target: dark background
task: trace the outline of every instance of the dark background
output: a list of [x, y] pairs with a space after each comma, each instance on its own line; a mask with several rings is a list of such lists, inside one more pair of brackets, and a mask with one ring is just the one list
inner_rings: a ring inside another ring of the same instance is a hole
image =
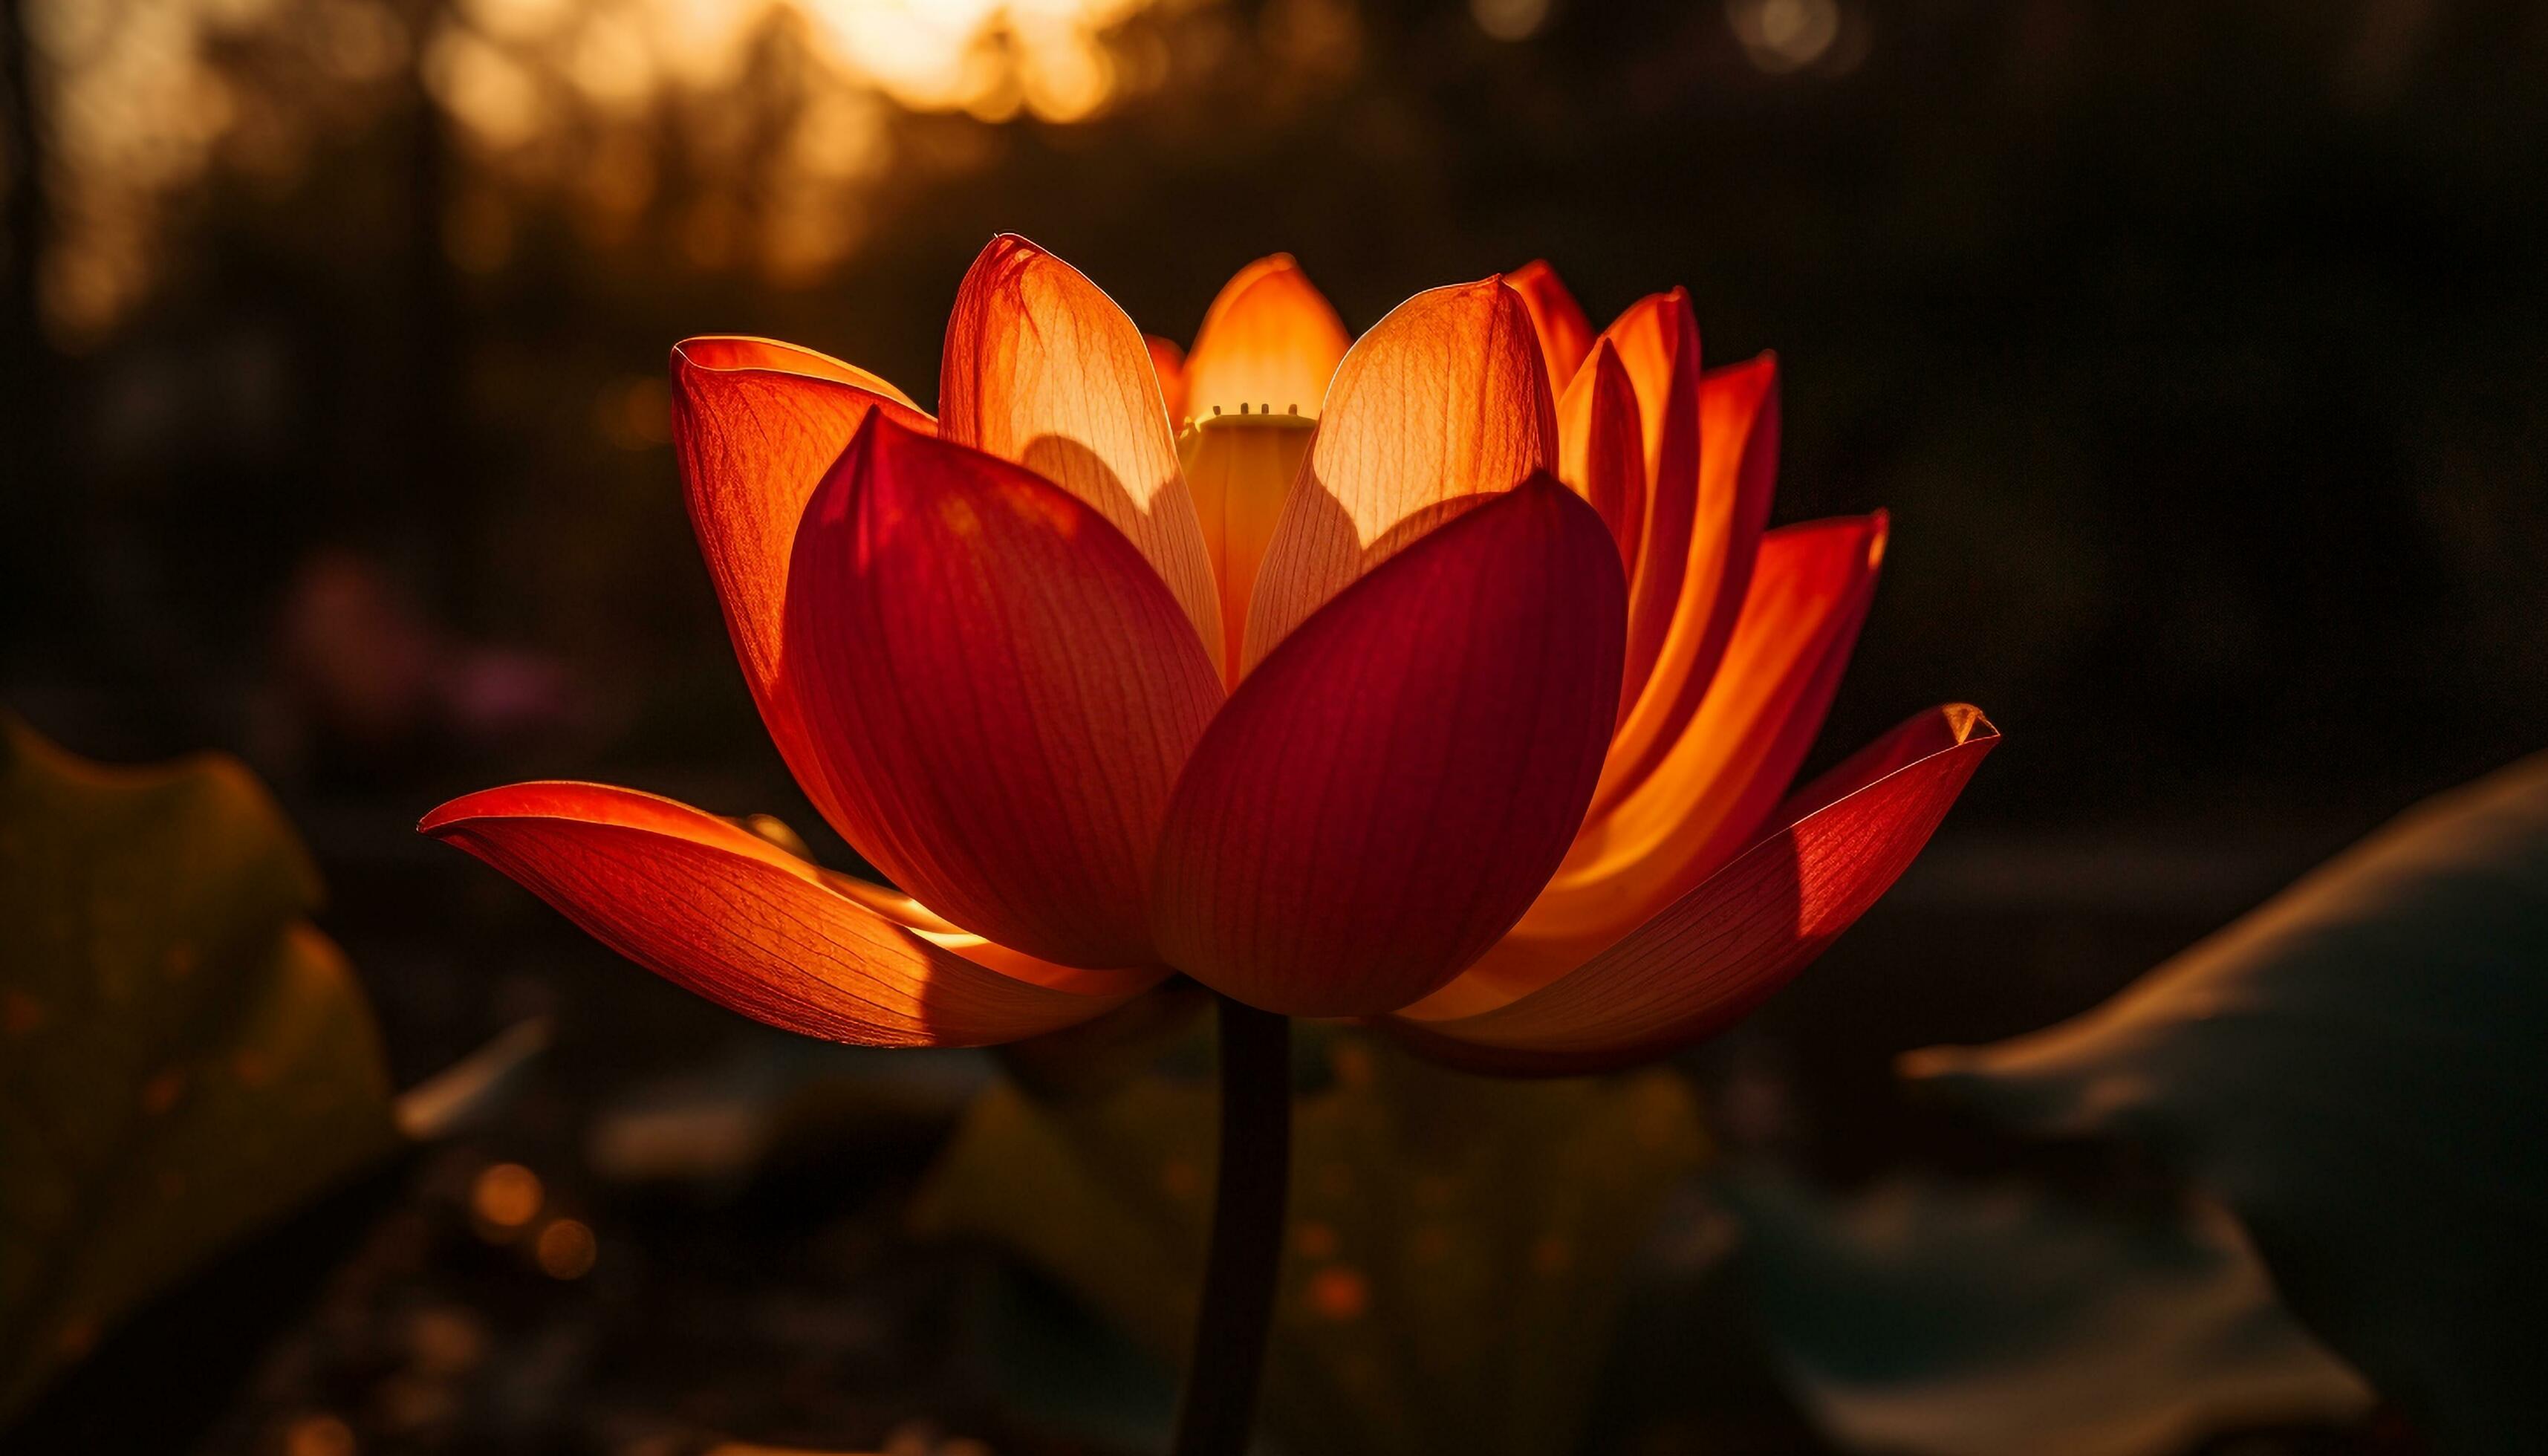
[[1752, 1029], [1692, 1064], [1777, 1088], [1780, 1137], [1837, 1176], [1874, 1171], [1927, 1133], [1888, 1090], [1892, 1050], [2009, 1034], [2080, 1008], [2415, 798], [2542, 746], [2548, 723], [2548, 7], [2498, 0], [1732, 0], [1732, 4], [1122, 0], [1094, 41], [1116, 80], [1103, 99], [1013, 92], [1041, 41], [994, 26], [976, 41], [977, 93], [908, 110], [799, 13], [736, 1], [730, 60], [710, 75], [594, 82], [584, 32], [601, 14], [644, 32], [647, 4], [318, 0], [8, 0], [8, 327], [0, 454], [0, 699], [78, 752], [113, 760], [228, 748], [277, 785], [336, 887], [327, 921], [375, 989], [401, 1075], [421, 1075], [526, 1010], [560, 1011], [564, 1030], [525, 1145], [570, 1160], [580, 1117], [631, 1079], [754, 1046], [737, 1024], [583, 945], [506, 884], [408, 832], [451, 792], [533, 775], [629, 781], [732, 812], [768, 809], [826, 841], [752, 715], [683, 518], [662, 411], [665, 350], [689, 332], [768, 332], [869, 365], [929, 401], [946, 306], [991, 232], [1019, 230], [1080, 266], [1152, 331], [1187, 339], [1219, 282], [1260, 252], [1292, 250], [1357, 329], [1415, 289], [1550, 258], [1600, 322], [1646, 291], [1688, 284], [1712, 361], [1779, 351], [1786, 435], [1776, 521], [1888, 506], [1896, 523], [1883, 584], [1816, 763], [1934, 701], [1977, 701], [2008, 736], [1902, 889]]

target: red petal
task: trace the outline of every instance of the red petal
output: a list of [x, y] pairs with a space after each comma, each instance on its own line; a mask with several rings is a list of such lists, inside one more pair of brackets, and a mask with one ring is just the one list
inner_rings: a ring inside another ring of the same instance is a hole
[[1317, 415], [1350, 339], [1333, 309], [1288, 254], [1278, 254], [1252, 262], [1233, 276], [1214, 300], [1197, 334], [1189, 364], [1191, 412], [1206, 419], [1217, 410]]
[[1641, 783], [1684, 733], [1720, 668], [1754, 571], [1776, 477], [1779, 435], [1779, 394], [1774, 356], [1768, 355], [1702, 376], [1699, 389], [1700, 452], [1690, 549], [1675, 613], [1651, 675], [1624, 717], [1595, 795], [1595, 815]]
[[1976, 708], [1957, 705], [1933, 710], [1903, 725], [1821, 780], [1781, 812], [1786, 824], [1635, 931], [1553, 983], [1497, 1009], [1438, 1020], [1393, 1017], [1387, 1025], [1430, 1054], [1455, 1064], [1506, 1073], [1573, 1074], [1621, 1065], [1704, 1039], [1742, 1018], [1806, 965], [1881, 896], [1924, 846], [1998, 735]]
[[1092, 506], [1127, 537], [1166, 584], [1217, 663], [1222, 639], [1218, 602], [1202, 532], [1178, 463], [1166, 408], [1150, 352], [1131, 318], [1086, 277], [1023, 238], [1002, 234], [985, 247], [963, 280], [948, 330], [942, 362], [940, 434], [1033, 470]]
[[1645, 921], [1712, 872], [1757, 836], [1816, 736], [1870, 599], [1886, 534], [1880, 515], [1812, 522], [1771, 533], [1726, 664], [1689, 727], [1646, 782], [1607, 813], [1595, 810], [1561, 867], [1513, 931], [1444, 994], [1448, 1004], [1510, 996], [1539, 986]]
[[[1083, 1022], [1125, 1002], [1156, 980], [1156, 973], [1071, 970], [897, 923], [836, 888], [837, 878], [716, 816], [653, 795], [593, 783], [534, 782], [482, 791], [441, 806], [419, 824], [420, 831], [464, 849], [527, 887], [613, 950], [694, 993], [768, 1024], [813, 1037], [871, 1046], [979, 1046], [1022, 1039]], [[1005, 958], [1010, 973], [988, 968], [975, 957]]]
[[1632, 568], [1625, 687], [1631, 698], [1640, 693], [1652, 673], [1675, 615], [1689, 558], [1699, 457], [1698, 391], [1701, 345], [1686, 294], [1676, 288], [1671, 294], [1648, 296], [1622, 315], [1601, 336], [1614, 345], [1635, 387], [1639, 402], [1647, 475], [1646, 515], [1638, 559]]
[[1492, 279], [1420, 294], [1401, 305], [1357, 341], [1334, 373], [1304, 476], [1288, 500], [1262, 562], [1245, 639], [1248, 668], [1345, 587], [1452, 515], [1558, 463], [1554, 409], [1525, 308], [1512, 290]]
[[819, 762], [782, 681], [780, 650], [789, 551], [804, 504], [864, 417], [877, 410], [916, 430], [934, 430], [934, 422], [887, 382], [828, 356], [769, 340], [728, 336], [686, 339], [672, 351], [673, 430], [688, 510], [748, 684], [783, 759], [828, 819], [839, 820], [820, 782]]
[[1634, 566], [1643, 529], [1645, 487], [1638, 409], [1634, 388], [1612, 345], [1602, 340], [1586, 367], [1579, 370], [1557, 406], [1561, 448], [1560, 479], [1593, 504], [1611, 531], [1625, 566]]
[[1335, 598], [1243, 681], [1180, 778], [1159, 851], [1153, 923], [1166, 960], [1220, 990], [1267, 1010], [1304, 1015], [1365, 1014], [1402, 1005], [1449, 978], [1508, 929], [1556, 865], [1580, 823], [1615, 708], [1625, 580], [1607, 532], [1590, 506], [1541, 474], [1426, 536]]
[[786, 639], [790, 682], [822, 747], [846, 837], [887, 876], [957, 925], [1049, 960], [1078, 965], [1148, 964], [1146, 924], [1147, 875], [1171, 784], [1224, 695], [1219, 679], [1183, 613], [1132, 545], [1093, 509], [1030, 470], [879, 420], [862, 432], [809, 505], [795, 547]]
[[1503, 280], [1519, 294], [1531, 317], [1552, 390], [1564, 392], [1592, 350], [1594, 337], [1585, 313], [1548, 262], [1535, 260], [1505, 275]]

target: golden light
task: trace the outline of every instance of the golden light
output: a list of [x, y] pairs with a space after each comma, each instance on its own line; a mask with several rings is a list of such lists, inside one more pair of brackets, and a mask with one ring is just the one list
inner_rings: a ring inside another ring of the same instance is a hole
[[[682, 113], [690, 144], [711, 156], [753, 145], [749, 168], [769, 205], [749, 222], [758, 234], [712, 238], [685, 227], [682, 241], [702, 267], [757, 263], [784, 281], [803, 282], [844, 258], [867, 232], [864, 198], [895, 161], [891, 112], [961, 113], [990, 124], [1025, 116], [1046, 125], [1077, 124], [1163, 80], [1167, 52], [1154, 36], [1118, 54], [1119, 29], [1161, 0], [462, 0], [419, 33], [391, 0], [29, 0], [27, 30], [51, 85], [55, 243], [44, 265], [45, 309], [58, 341], [75, 349], [102, 338], [150, 288], [159, 256], [155, 235], [165, 203], [222, 162], [281, 179], [304, 167], [348, 116], [394, 114], [406, 84], [420, 84], [492, 180], [516, 190], [568, 197], [596, 242], [620, 241], [659, 186], [651, 121], [660, 102], [707, 102]], [[717, 127], [734, 109], [715, 105], [766, 40], [795, 43], [810, 67], [801, 110], [777, 152]], [[510, 226], [464, 195], [452, 205], [475, 213], [446, 223], [449, 259], [467, 272], [494, 271], [510, 258]]]
[[1552, 9], [1551, 0], [1471, 0], [1470, 9], [1472, 17], [1480, 30], [1493, 39], [1505, 42], [1516, 42], [1528, 39], [1545, 25]]
[[539, 1212], [546, 1196], [540, 1179], [529, 1169], [517, 1163], [497, 1163], [483, 1170], [473, 1184], [470, 1202], [473, 1215], [492, 1230], [514, 1230], [528, 1224]]
[[1842, 17], [1837, 0], [1727, 0], [1728, 21], [1755, 66], [1774, 73], [1798, 70], [1824, 57], [1841, 37]]

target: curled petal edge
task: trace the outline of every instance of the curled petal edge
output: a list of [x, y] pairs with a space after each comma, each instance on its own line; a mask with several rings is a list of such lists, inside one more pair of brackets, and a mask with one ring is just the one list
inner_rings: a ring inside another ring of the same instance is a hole
[[1381, 1019], [1380, 1025], [1413, 1049], [1449, 1065], [1506, 1075], [1575, 1075], [1621, 1067], [1708, 1038], [1749, 1014], [1810, 962], [1881, 896], [1920, 852], [1978, 765], [1998, 742], [1998, 733], [1976, 707], [1954, 703], [1905, 722], [1793, 795], [1772, 821], [1782, 825], [1677, 901], [1580, 966], [1499, 1008], [1427, 1021], [1403, 1014]]

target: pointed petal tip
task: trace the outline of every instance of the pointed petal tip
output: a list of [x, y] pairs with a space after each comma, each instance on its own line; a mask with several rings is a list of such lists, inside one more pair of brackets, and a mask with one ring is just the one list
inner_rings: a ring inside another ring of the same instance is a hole
[[1704, 1040], [1740, 1020], [1812, 961], [1880, 898], [1920, 852], [1997, 739], [1997, 731], [1976, 706], [1954, 702], [1917, 714], [1790, 797], [1773, 821], [1782, 826], [1607, 949], [1513, 998], [1482, 1009], [1413, 1006], [1388, 1019], [1384, 1027], [1416, 1050], [1452, 1065], [1512, 1075], [1572, 1075], [1626, 1066]]
[[690, 395], [693, 380], [701, 376], [787, 375], [848, 385], [906, 409], [919, 418], [927, 417], [906, 392], [877, 374], [821, 351], [781, 340], [751, 334], [704, 334], [685, 337], [671, 348], [668, 366], [677, 394]]

